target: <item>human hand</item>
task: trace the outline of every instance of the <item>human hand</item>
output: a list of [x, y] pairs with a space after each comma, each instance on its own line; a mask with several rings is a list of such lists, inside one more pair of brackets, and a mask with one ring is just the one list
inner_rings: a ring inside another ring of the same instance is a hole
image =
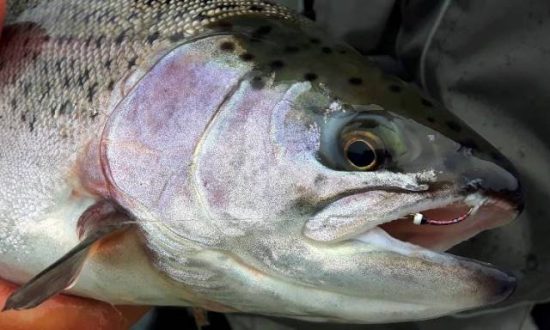
[[[0, 313], [0, 329], [23, 330], [34, 329], [51, 330], [77, 329], [81, 330], [94, 329], [114, 330], [123, 329], [127, 329], [134, 323], [141, 318], [147, 310], [147, 307], [129, 306], [114, 306], [98, 301], [70, 296], [63, 295], [59, 295], [42, 304], [38, 307], [28, 310], [20, 311], [9, 311]], [[9, 296], [16, 288], [16, 286], [0, 279], [0, 306], [3, 306], [6, 300]]]
[[[147, 311], [147, 307], [135, 306], [114, 306], [94, 300], [62, 295], [58, 295], [38, 307], [29, 310], [0, 312], [0, 329], [22, 330], [33, 329], [51, 330], [76, 329], [82, 330], [93, 329], [101, 329], [110, 330], [127, 329], [140, 318]], [[0, 279], [0, 309], [3, 307], [8, 297], [17, 287], [10, 283]], [[3, 24], [6, 8], [6, 0], [0, 0], [0, 33]]]

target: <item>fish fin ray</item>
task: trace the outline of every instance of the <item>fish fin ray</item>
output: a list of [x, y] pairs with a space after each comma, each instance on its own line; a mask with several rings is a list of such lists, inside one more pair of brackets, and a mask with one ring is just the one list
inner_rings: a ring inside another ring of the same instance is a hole
[[78, 223], [78, 230], [81, 241], [72, 249], [51, 265], [30, 280], [10, 295], [1, 311], [14, 310], [20, 310], [34, 308], [55, 295], [71, 287], [75, 282], [93, 246], [103, 239], [128, 228], [133, 224], [129, 222], [112, 221], [114, 214], [115, 216], [119, 211], [110, 201], [100, 201], [89, 207], [80, 217]]

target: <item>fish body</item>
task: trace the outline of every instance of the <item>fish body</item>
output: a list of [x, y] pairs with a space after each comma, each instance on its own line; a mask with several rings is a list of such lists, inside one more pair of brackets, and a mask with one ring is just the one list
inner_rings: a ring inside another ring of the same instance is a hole
[[[100, 242], [89, 255], [69, 293], [121, 304], [201, 306], [220, 311], [240, 311], [325, 321], [369, 323], [424, 319], [500, 301], [511, 293], [515, 282], [509, 275], [483, 264], [438, 252], [485, 230], [514, 219], [522, 202], [514, 169], [490, 145], [453, 116], [398, 79], [386, 75], [346, 45], [329, 39], [311, 23], [268, 1], [55, 1], [23, 1], [11, 4], [0, 50], [0, 172], [0, 277], [18, 283], [25, 282], [86, 240], [87, 230], [104, 226], [94, 218], [83, 224], [82, 219], [96, 204], [109, 201], [117, 212], [108, 214], [109, 222], [132, 223], [132, 228]], [[470, 219], [447, 229], [414, 225], [403, 218], [426, 210], [425, 216]]]

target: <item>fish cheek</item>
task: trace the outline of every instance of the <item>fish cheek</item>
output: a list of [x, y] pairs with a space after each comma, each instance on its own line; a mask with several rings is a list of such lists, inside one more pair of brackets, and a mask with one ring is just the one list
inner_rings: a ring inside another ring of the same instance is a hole
[[284, 194], [279, 194], [285, 185], [278, 178], [277, 150], [271, 140], [270, 123], [273, 108], [279, 103], [281, 91], [268, 88], [257, 89], [254, 82], [244, 82], [225, 106], [221, 108], [217, 115], [211, 122], [207, 133], [201, 143], [201, 148], [197, 150], [197, 162], [195, 166], [197, 180], [195, 184], [200, 190], [199, 194], [214, 218], [229, 219], [262, 219], [273, 210], [276, 203], [271, 198], [282, 199]]
[[195, 209], [192, 198], [193, 190], [189, 181], [193, 165], [194, 152], [200, 144], [202, 137], [210, 122], [226, 99], [234, 90], [249, 69], [248, 65], [236, 63], [226, 63], [222, 60], [213, 65], [212, 57], [218, 58], [223, 49], [212, 51], [212, 47], [226, 41], [227, 37], [220, 36], [202, 39], [179, 47], [160, 59], [117, 106], [110, 115], [100, 140], [100, 156], [107, 181], [113, 188], [111, 192], [112, 197], [125, 207], [134, 206], [136, 202], [158, 219], [177, 219], [182, 216], [174, 213], [177, 208], [174, 204], [187, 205], [190, 209]]

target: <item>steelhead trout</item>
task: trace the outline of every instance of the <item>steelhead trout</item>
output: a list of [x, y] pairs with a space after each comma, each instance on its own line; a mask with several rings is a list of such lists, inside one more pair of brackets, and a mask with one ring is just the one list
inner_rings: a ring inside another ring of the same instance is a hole
[[117, 304], [200, 306], [211, 310], [246, 312], [322, 321], [373, 323], [425, 319], [498, 302], [508, 297], [516, 284], [513, 277], [487, 264], [442, 252], [482, 231], [513, 220], [523, 205], [515, 169], [487, 142], [444, 109], [401, 80], [385, 74], [350, 47], [330, 39], [312, 23], [269, 1], [79, 0], [11, 1], [0, 49], [0, 278], [24, 285], [10, 297], [4, 309], [32, 308], [60, 291]]

